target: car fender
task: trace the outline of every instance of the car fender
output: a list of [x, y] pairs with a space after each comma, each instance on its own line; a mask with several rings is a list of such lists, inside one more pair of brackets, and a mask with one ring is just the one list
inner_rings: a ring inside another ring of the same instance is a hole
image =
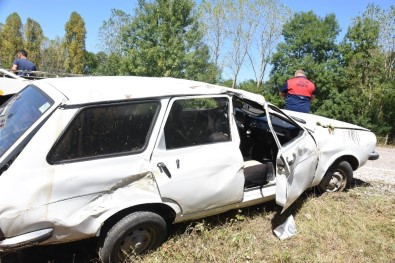
[[[325, 174], [330, 167], [336, 162], [344, 160], [350, 163], [354, 171], [355, 170], [364, 165], [367, 161], [371, 152], [374, 151], [375, 140], [369, 138], [374, 136], [371, 132], [365, 131], [357, 131], [360, 139], [354, 143], [346, 140], [342, 140], [330, 139], [332, 137], [327, 137], [326, 140], [318, 140], [319, 144], [320, 161], [317, 168], [316, 175], [313, 181], [313, 186], [319, 184]], [[344, 133], [341, 136], [350, 132], [351, 131], [343, 130], [341, 131], [337, 131], [337, 133]]]

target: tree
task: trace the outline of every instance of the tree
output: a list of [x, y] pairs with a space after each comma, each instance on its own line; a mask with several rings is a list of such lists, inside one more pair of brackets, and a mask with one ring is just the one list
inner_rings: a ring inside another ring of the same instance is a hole
[[57, 36], [54, 40], [50, 40], [46, 39], [43, 41], [42, 50], [42, 58], [41, 62], [38, 66], [42, 72], [43, 71], [53, 73], [66, 73], [65, 63], [67, 56], [67, 51], [64, 47], [64, 39]]
[[127, 49], [125, 49], [126, 45], [124, 37], [124, 32], [130, 25], [132, 21], [131, 16], [120, 10], [112, 9], [111, 12], [111, 16], [108, 20], [103, 22], [103, 23], [99, 30], [101, 52], [98, 53], [96, 57], [97, 62], [97, 66], [93, 73], [100, 75], [122, 75], [122, 68], [120, 67], [122, 58], [127, 54]]
[[44, 39], [44, 37], [42, 29], [38, 22], [35, 21], [29, 18], [28, 18], [25, 26], [24, 35], [24, 47], [27, 52], [28, 52], [29, 58], [32, 61], [37, 65], [39, 65], [41, 61], [41, 50]]
[[123, 55], [125, 47], [125, 44], [122, 37], [123, 35], [123, 31], [130, 25], [132, 20], [131, 16], [127, 14], [122, 10], [112, 9], [111, 12], [111, 16], [108, 20], [103, 22], [101, 28], [100, 26], [99, 33], [100, 49], [107, 54], [114, 53], [119, 55]]
[[316, 84], [318, 92], [316, 101], [312, 106], [312, 112], [318, 109], [323, 102], [329, 95], [345, 85], [345, 79], [342, 73], [343, 68], [340, 63], [340, 58], [336, 42], [336, 38], [340, 31], [339, 27], [334, 14], [330, 14], [321, 19], [311, 11], [306, 13], [303, 12], [295, 14], [289, 22], [284, 25], [283, 32], [284, 41], [278, 45], [277, 51], [272, 58], [273, 67], [271, 71], [271, 84], [277, 92], [287, 79], [292, 76], [297, 69], [302, 69], [306, 72], [308, 77]]
[[395, 105], [395, 79], [394, 75], [395, 63], [395, 6], [391, 5], [388, 10], [384, 10], [379, 12], [378, 17], [378, 21], [380, 21], [379, 46], [384, 55], [384, 68], [386, 72], [386, 79], [382, 86], [381, 96], [380, 113], [379, 120], [385, 122], [387, 129], [382, 131], [381, 134], [390, 134], [393, 139], [395, 136], [395, 111], [393, 105]]
[[16, 51], [23, 48], [22, 24], [20, 16], [16, 13], [12, 13], [7, 17], [6, 22], [3, 28], [1, 36], [0, 63], [1, 61], [4, 67], [10, 68], [15, 57]]
[[342, 44], [342, 50], [346, 72], [349, 93], [353, 92], [354, 96], [358, 97], [358, 104], [352, 103], [355, 110], [354, 115], [359, 117], [357, 124], [367, 123], [372, 129], [381, 134], [395, 133], [394, 122], [394, 118], [388, 118], [388, 116], [394, 116], [393, 112], [394, 98], [392, 95], [394, 91], [392, 72], [391, 65], [391, 43], [394, 43], [394, 29], [388, 26], [394, 23], [394, 18], [390, 16], [393, 11], [392, 6], [387, 16], [386, 12], [373, 5], [368, 5], [367, 9], [362, 15], [355, 18], [352, 25], [349, 29]]
[[[199, 7], [199, 12], [200, 24], [202, 25], [203, 35], [205, 42], [208, 46], [210, 53], [211, 62], [218, 69], [219, 73], [222, 72], [224, 66], [223, 61], [223, 51], [225, 42], [228, 36], [227, 27], [227, 19], [226, 10], [227, 0], [203, 0]], [[221, 77], [218, 75], [214, 81], [215, 82]]]
[[212, 74], [212, 68], [209, 62], [209, 54], [207, 46], [203, 43], [201, 30], [198, 23], [197, 16], [194, 12], [194, 2], [190, 0], [167, 0], [145, 1], [141, 0], [136, 10], [136, 14], [130, 26], [125, 31], [124, 38], [126, 43], [127, 53], [126, 58], [123, 58], [123, 64], [121, 69], [123, 74], [150, 76], [168, 76], [193, 79], [198, 80], [208, 80]]
[[118, 55], [118, 54], [114, 52], [109, 54], [104, 53], [106, 52], [100, 51], [102, 52], [98, 52], [95, 56], [95, 59], [97, 63], [97, 67], [96, 68], [92, 73], [96, 75], [102, 75], [109, 76], [122, 75], [122, 72], [120, 67], [119, 67], [122, 63], [122, 57]]
[[247, 53], [252, 69], [254, 72], [257, 88], [257, 90], [261, 90], [262, 88], [264, 78], [266, 74], [270, 62], [270, 58], [274, 50], [280, 39], [283, 26], [289, 19], [291, 12], [288, 7], [280, 3], [276, 0], [257, 0], [253, 6], [255, 10], [255, 16], [258, 20], [257, 25], [257, 29], [250, 48]]
[[84, 70], [85, 44], [86, 34], [85, 23], [81, 16], [76, 12], [72, 12], [68, 21], [65, 26], [66, 33], [65, 38], [65, 47], [68, 53], [67, 58], [65, 62], [65, 67], [67, 72], [77, 74], [82, 74]]
[[254, 35], [259, 22], [257, 18], [260, 15], [255, 12], [255, 4], [253, 1], [239, 0], [234, 1], [228, 1], [227, 9], [228, 21], [228, 31], [230, 36], [233, 36], [229, 39], [230, 45], [226, 64], [230, 71], [233, 82], [232, 87], [235, 88], [237, 84], [239, 73], [244, 63]]
[[3, 49], [3, 38], [4, 40], [3, 34], [4, 24], [0, 23], [0, 67], [3, 67], [3, 61], [2, 52], [1, 52]]

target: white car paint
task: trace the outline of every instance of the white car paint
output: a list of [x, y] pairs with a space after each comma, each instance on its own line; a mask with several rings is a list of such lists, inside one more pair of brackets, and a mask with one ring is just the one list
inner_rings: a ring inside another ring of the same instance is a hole
[[23, 78], [7, 70], [3, 69], [0, 68], [0, 97], [3, 96], [12, 95], [18, 92], [24, 88], [24, 87], [30, 83], [30, 80], [26, 79]]
[[[0, 177], [0, 250], [7, 251], [37, 244], [41, 245], [67, 242], [102, 235], [102, 227], [113, 217], [130, 210], [152, 210], [173, 222], [179, 222], [199, 218], [233, 209], [261, 203], [274, 199], [286, 209], [308, 188], [318, 185], [331, 165], [345, 156], [354, 161], [354, 170], [364, 164], [375, 147], [376, 136], [366, 129], [309, 114], [285, 113], [305, 120], [306, 124], [295, 121], [280, 110], [266, 101], [261, 95], [200, 82], [169, 78], [127, 77], [75, 77], [37, 80], [32, 84], [47, 95], [54, 103], [43, 111], [43, 115], [26, 130], [21, 137], [0, 156], [0, 164], [3, 172]], [[160, 106], [149, 132], [150, 137], [143, 149], [132, 154], [122, 154], [53, 163], [49, 161], [51, 150], [81, 111], [90, 107], [99, 107], [110, 103], [117, 104], [145, 101], [156, 101]], [[168, 150], [166, 146], [164, 128], [175, 100], [221, 98], [228, 103], [228, 111], [222, 114], [228, 119], [230, 140], [209, 144], [196, 145]], [[248, 161], [240, 149], [243, 140], [249, 140], [249, 129], [237, 120], [233, 99], [236, 95], [245, 102], [251, 102], [259, 107], [258, 111], [266, 112], [268, 129], [263, 131], [273, 137], [273, 151], [278, 153], [270, 161], [275, 163], [273, 178], [268, 178], [264, 184], [245, 188], [246, 176], [245, 166]], [[298, 134], [284, 142], [271, 118], [276, 116], [297, 130]], [[334, 125], [334, 131], [322, 126]], [[0, 136], [9, 136], [0, 132]]]

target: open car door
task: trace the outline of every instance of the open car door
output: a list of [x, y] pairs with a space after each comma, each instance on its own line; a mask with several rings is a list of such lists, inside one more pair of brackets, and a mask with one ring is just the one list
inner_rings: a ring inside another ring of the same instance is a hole
[[263, 118], [267, 123], [276, 143], [278, 149], [276, 159], [276, 203], [282, 206], [284, 211], [308, 188], [310, 187], [315, 175], [318, 162], [318, 154], [316, 142], [311, 134], [307, 130], [300, 126], [290, 117], [285, 114], [279, 109], [273, 105], [269, 105], [261, 95], [253, 94], [240, 90], [234, 94], [241, 99], [247, 101], [252, 102], [253, 107], [262, 107], [266, 114]]
[[278, 147], [278, 152], [276, 160], [276, 203], [284, 207], [282, 212], [286, 210], [303, 192], [311, 186], [316, 170], [318, 162], [318, 153], [315, 140], [308, 131], [301, 127], [294, 121], [274, 106], [265, 105], [266, 111], [268, 115], [268, 125], [273, 135]]

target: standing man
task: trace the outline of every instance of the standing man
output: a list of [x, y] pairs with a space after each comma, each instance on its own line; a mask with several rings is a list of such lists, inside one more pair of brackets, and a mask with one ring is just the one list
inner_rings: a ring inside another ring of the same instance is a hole
[[314, 83], [307, 79], [303, 70], [296, 70], [294, 78], [288, 79], [281, 89], [279, 94], [281, 97], [285, 97], [286, 102], [285, 103], [285, 109], [295, 111], [307, 113], [310, 111], [310, 106], [315, 97], [315, 87]]
[[[36, 67], [34, 63], [27, 59], [27, 53], [25, 50], [21, 49], [16, 52], [16, 58], [13, 63], [12, 70], [15, 71], [25, 70], [28, 71], [36, 71]], [[17, 75], [29, 75], [24, 72], [17, 72]]]

